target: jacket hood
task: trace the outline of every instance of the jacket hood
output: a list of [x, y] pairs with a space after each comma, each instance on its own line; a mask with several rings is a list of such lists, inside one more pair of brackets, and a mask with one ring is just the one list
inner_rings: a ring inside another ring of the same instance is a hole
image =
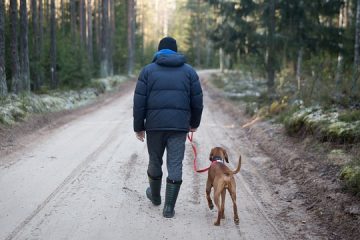
[[186, 61], [185, 56], [181, 54], [176, 53], [172, 54], [157, 54], [152, 61], [159, 65], [163, 66], [174, 67], [178, 67], [184, 65]]

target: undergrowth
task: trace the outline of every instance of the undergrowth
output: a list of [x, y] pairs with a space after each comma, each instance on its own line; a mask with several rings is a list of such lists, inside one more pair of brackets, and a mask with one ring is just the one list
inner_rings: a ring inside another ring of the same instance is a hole
[[344, 166], [341, 171], [340, 178], [345, 181], [344, 182], [346, 188], [360, 197], [360, 158], [359, 158], [352, 161]]
[[0, 99], [0, 124], [5, 125], [12, 125], [24, 120], [32, 114], [40, 113], [57, 112], [59, 111], [73, 109], [86, 104], [95, 100], [98, 95], [115, 90], [119, 84], [129, 79], [128, 77], [122, 76], [114, 76], [106, 78], [92, 80], [90, 85], [85, 88], [80, 88], [75, 90], [69, 89], [52, 90], [44, 88], [39, 90], [36, 94], [18, 94], [20, 95], [11, 94]]
[[[314, 92], [313, 97], [309, 96], [303, 98], [296, 94], [296, 89], [289, 87], [284, 84], [283, 88], [270, 96], [264, 87], [264, 81], [260, 80], [256, 81], [248, 77], [248, 75], [240, 72], [235, 72], [216, 76], [214, 85], [224, 91], [224, 95], [230, 99], [241, 102], [245, 105], [245, 113], [253, 117], [259, 117], [263, 119], [269, 119], [283, 124], [286, 131], [289, 135], [305, 137], [311, 135], [318, 139], [320, 144], [324, 142], [343, 146], [351, 149], [360, 145], [360, 113], [359, 104], [355, 101], [351, 101], [345, 105], [340, 101], [336, 101], [329, 95], [326, 100], [321, 100], [322, 93]], [[343, 166], [340, 175], [347, 189], [360, 196], [360, 153], [355, 151], [355, 160]]]

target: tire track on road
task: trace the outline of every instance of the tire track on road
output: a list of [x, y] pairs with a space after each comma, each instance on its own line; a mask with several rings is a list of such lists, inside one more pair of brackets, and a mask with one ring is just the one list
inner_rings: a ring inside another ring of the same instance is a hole
[[64, 180], [42, 203], [38, 205], [38, 207], [9, 234], [5, 239], [7, 240], [11, 240], [15, 238], [17, 234], [21, 232], [22, 230], [43, 208], [61, 192], [64, 187], [73, 181], [81, 172], [85, 168], [92, 162], [96, 159], [99, 154], [106, 149], [106, 148], [114, 139], [118, 134], [115, 130], [119, 128], [121, 124], [121, 122], [112, 129], [111, 133], [99, 147], [85, 158], [85, 160], [78, 165]]

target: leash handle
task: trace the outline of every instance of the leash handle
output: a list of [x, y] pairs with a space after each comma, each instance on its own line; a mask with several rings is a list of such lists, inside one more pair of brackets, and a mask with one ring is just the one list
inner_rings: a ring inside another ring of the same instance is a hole
[[197, 150], [195, 144], [193, 142], [193, 132], [189, 133], [187, 137], [191, 144], [193, 150], [194, 156], [193, 165], [194, 171], [200, 173], [208, 171], [211, 165], [209, 167], [202, 169], [197, 169], [196, 164], [197, 166], [196, 162], [197, 158]]

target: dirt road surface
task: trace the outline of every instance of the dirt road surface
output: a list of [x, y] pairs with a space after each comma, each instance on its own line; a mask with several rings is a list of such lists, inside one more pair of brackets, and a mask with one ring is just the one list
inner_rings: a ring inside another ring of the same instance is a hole
[[[208, 153], [213, 146], [222, 146], [228, 150], [231, 169], [236, 166], [239, 154], [243, 156], [242, 170], [236, 175], [237, 189], [237, 201], [240, 219], [240, 225], [235, 225], [232, 218], [232, 206], [228, 193], [225, 206], [225, 218], [219, 228], [213, 225], [217, 211], [208, 209], [205, 197], [205, 186], [207, 173], [197, 174], [193, 171], [193, 154], [188, 142], [183, 170], [183, 183], [176, 206], [176, 216], [172, 219], [162, 218], [162, 206], [155, 207], [146, 199], [145, 190], [148, 185], [146, 171], [148, 158], [146, 145], [135, 138], [132, 126], [132, 109], [133, 87], [118, 98], [85, 115], [80, 116], [56, 129], [40, 129], [33, 140], [25, 144], [18, 150], [8, 155], [0, 157], [0, 239], [168, 239], [269, 239], [324, 239], [315, 234], [310, 227], [304, 228], [308, 217], [301, 208], [297, 208], [295, 202], [289, 217], [278, 217], [290, 203], [277, 201], [263, 176], [268, 173], [261, 171], [261, 165], [271, 160], [256, 144], [248, 139], [244, 130], [218, 106], [208, 92], [204, 91], [205, 106], [202, 124], [194, 138], [199, 153], [198, 160], [199, 168], [208, 166]], [[199, 74], [204, 81], [210, 71], [204, 71]], [[296, 187], [290, 184], [287, 188], [291, 189]]]

